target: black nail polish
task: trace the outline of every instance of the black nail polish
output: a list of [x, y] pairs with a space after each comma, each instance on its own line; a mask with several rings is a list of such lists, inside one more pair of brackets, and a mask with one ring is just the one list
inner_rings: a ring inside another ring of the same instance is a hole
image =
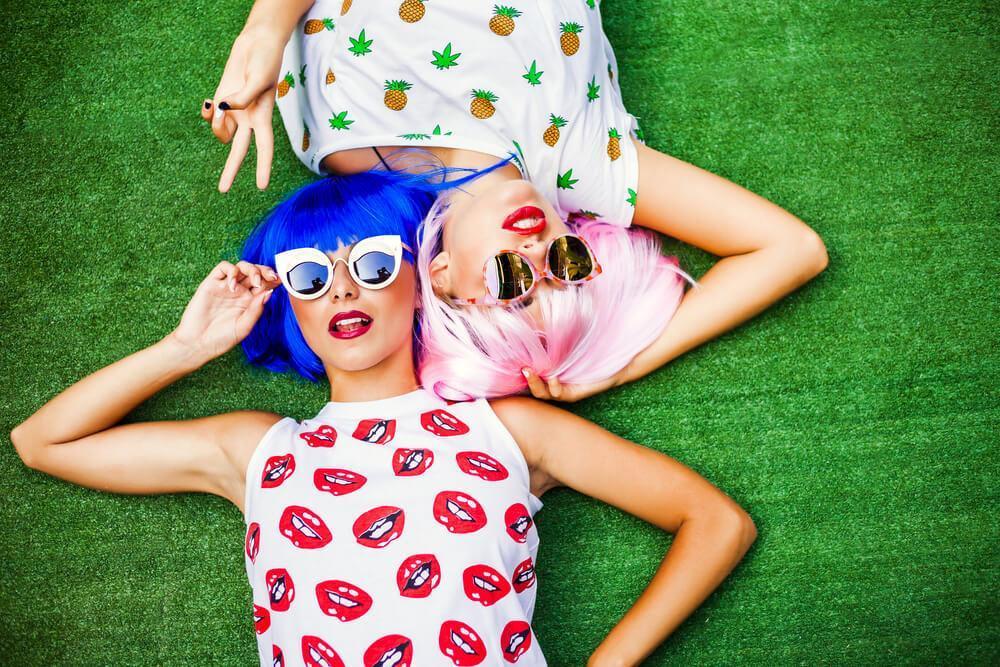
[[204, 104], [204, 108], [208, 110], [211, 106], [211, 102], [207, 101]]
[[224, 101], [219, 104], [218, 107], [223, 110], [226, 111], [230, 109], [230, 105], [226, 102]]

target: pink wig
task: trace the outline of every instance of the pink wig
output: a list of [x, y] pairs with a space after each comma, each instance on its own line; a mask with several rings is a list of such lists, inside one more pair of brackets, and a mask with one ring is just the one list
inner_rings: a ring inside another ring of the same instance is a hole
[[429, 263], [441, 250], [448, 195], [440, 195], [418, 230], [418, 273], [420, 284], [420, 359], [418, 373], [422, 385], [447, 400], [496, 397], [525, 392], [528, 385], [520, 369], [531, 368], [544, 380], [556, 375], [562, 384], [584, 384], [602, 381], [616, 374], [662, 333], [682, 300], [685, 279], [697, 287], [697, 282], [680, 268], [676, 256], [663, 256], [658, 238], [651, 232], [589, 220], [568, 221], [569, 228], [586, 239], [604, 269], [596, 279], [579, 285], [536, 292], [542, 326], [524, 309], [489, 306], [459, 306], [432, 291]]

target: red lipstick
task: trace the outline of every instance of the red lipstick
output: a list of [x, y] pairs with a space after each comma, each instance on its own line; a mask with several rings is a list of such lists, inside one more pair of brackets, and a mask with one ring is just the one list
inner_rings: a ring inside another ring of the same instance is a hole
[[[545, 214], [540, 208], [533, 206], [525, 206], [516, 210], [506, 217], [502, 225], [503, 229], [524, 235], [536, 234], [544, 230], [546, 226]], [[535, 224], [530, 223], [531, 220], [535, 220]]]
[[340, 339], [349, 339], [358, 337], [365, 334], [371, 327], [374, 318], [361, 311], [353, 310], [336, 314], [329, 323], [328, 330], [331, 336]]

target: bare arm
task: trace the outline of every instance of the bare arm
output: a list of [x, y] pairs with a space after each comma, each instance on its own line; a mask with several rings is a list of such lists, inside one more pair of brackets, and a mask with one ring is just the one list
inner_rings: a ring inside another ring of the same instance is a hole
[[[139, 423], [115, 426], [126, 414], [155, 393], [231, 348], [248, 333], [263, 307], [269, 282], [253, 276], [253, 265], [241, 262], [239, 268], [224, 261], [200, 284], [177, 329], [158, 342], [89, 375], [57, 395], [12, 431], [11, 439], [23, 461], [32, 468], [90, 488], [121, 493], [147, 494], [198, 490], [226, 497], [241, 507], [242, 476], [248, 455], [238, 444], [253, 445], [279, 416], [261, 412], [236, 412], [188, 421]], [[228, 286], [242, 279], [231, 291]]]
[[825, 247], [818, 234], [796, 217], [765, 199], [719, 176], [635, 142], [639, 157], [639, 187], [634, 222], [700, 248], [722, 258], [699, 279], [700, 287], [689, 290], [661, 337], [635, 357], [622, 377], [621, 383], [635, 380], [695, 347], [745, 322], [819, 274], [829, 263]]
[[676, 535], [670, 548], [644, 592], [590, 657], [589, 667], [638, 664], [681, 624], [729, 574], [756, 538], [756, 528], [747, 513], [715, 486], [687, 467], [661, 453], [624, 440], [590, 422], [551, 405], [521, 396], [492, 402], [493, 407], [523, 449], [540, 490], [564, 485], [617, 507]]

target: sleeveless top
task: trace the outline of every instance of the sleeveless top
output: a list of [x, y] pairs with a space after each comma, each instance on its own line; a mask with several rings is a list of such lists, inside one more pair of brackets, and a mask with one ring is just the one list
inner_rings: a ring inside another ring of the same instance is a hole
[[539, 540], [532, 516], [544, 503], [530, 491], [528, 466], [516, 442], [485, 400], [450, 404], [421, 389], [403, 395], [374, 401], [327, 403], [312, 420], [281, 419], [270, 428], [253, 453], [247, 468], [245, 566], [253, 594], [253, 616], [261, 665], [344, 667], [516, 664], [522, 666], [547, 665], [530, 625], [536, 597], [534, 565]]
[[485, 0], [363, 0], [318, 0], [302, 18], [285, 49], [277, 92], [277, 105], [296, 156], [313, 171], [321, 174], [321, 159], [335, 151], [368, 146], [434, 146], [467, 149], [504, 158], [513, 153], [523, 178], [532, 182], [565, 220], [576, 216], [630, 226], [637, 196], [638, 160], [630, 136], [642, 141], [636, 118], [625, 110], [621, 97], [614, 53], [603, 31], [597, 0], [510, 0], [501, 6]]

